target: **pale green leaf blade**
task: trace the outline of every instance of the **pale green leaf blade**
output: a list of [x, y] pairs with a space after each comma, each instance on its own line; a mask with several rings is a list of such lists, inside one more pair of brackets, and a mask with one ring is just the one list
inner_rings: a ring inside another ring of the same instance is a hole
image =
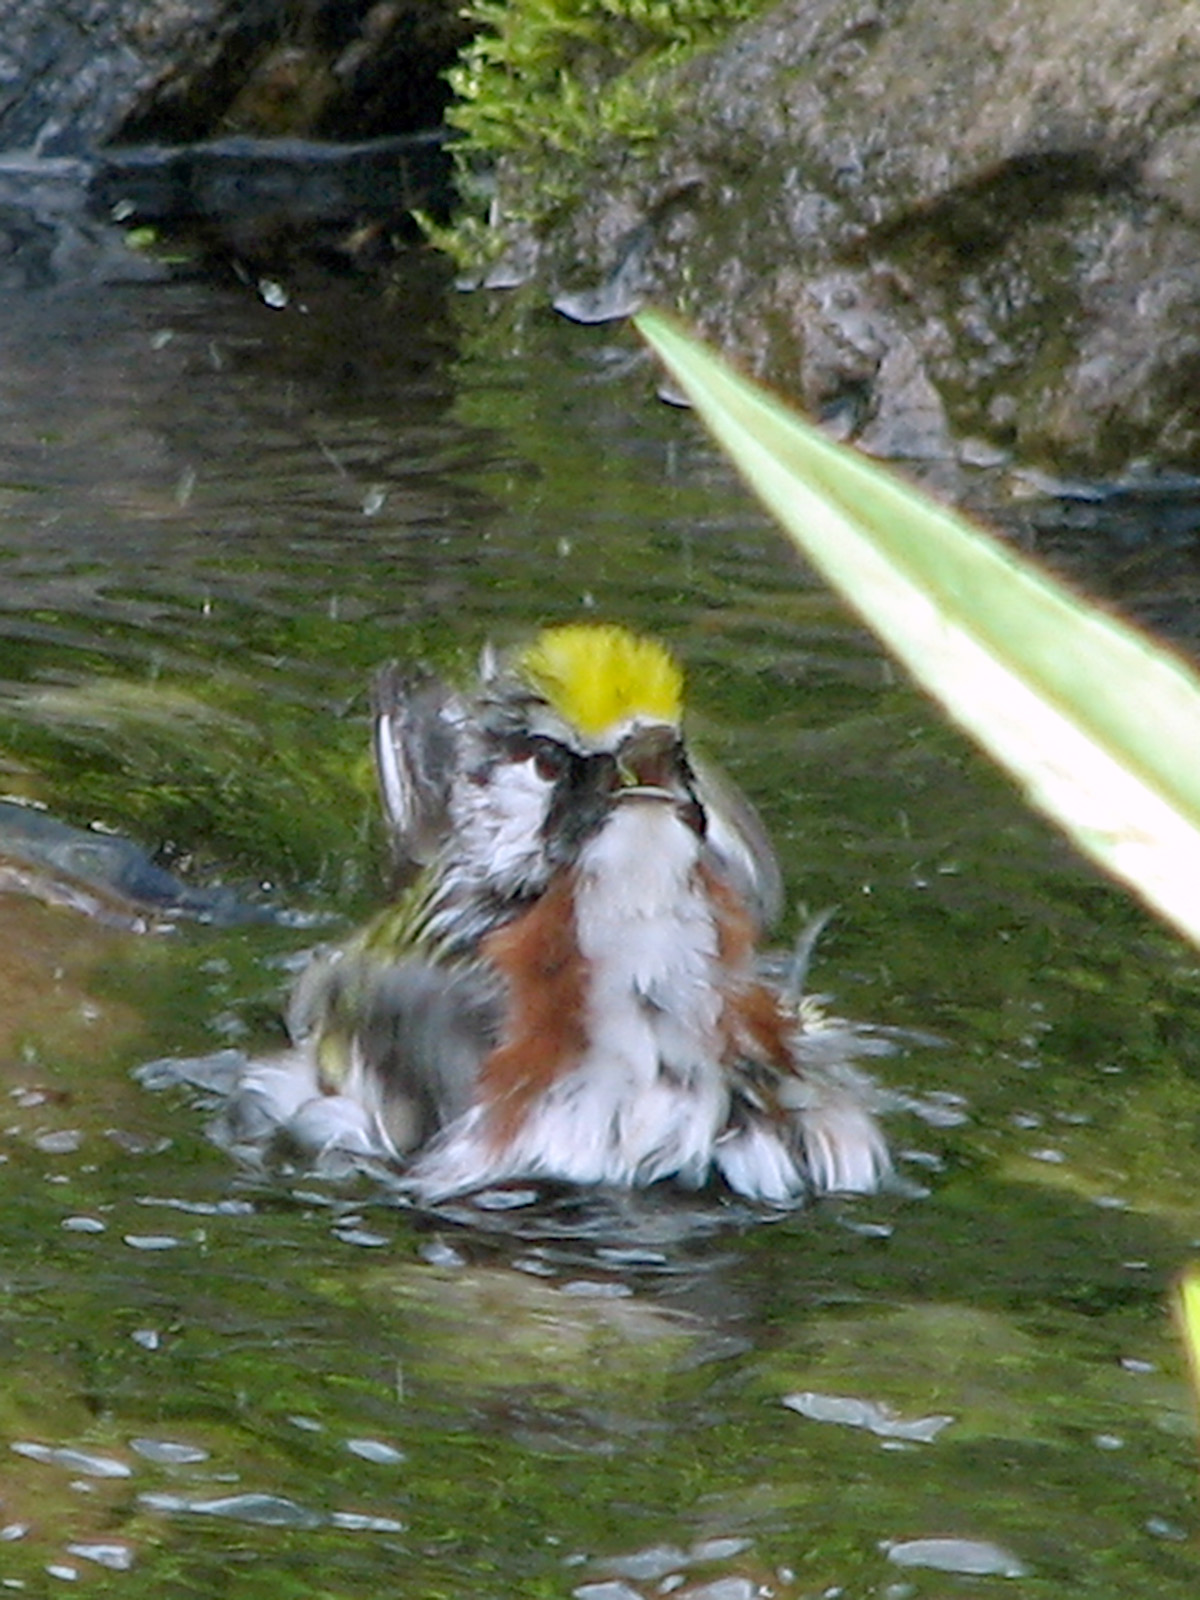
[[856, 609], [923, 686], [938, 698], [953, 717], [1022, 783], [1033, 802], [1064, 826], [1083, 849], [1200, 944], [1200, 683], [1167, 650], [1077, 597], [1030, 562], [869, 460], [827, 439], [764, 389], [741, 376], [661, 313], [645, 312], [636, 323], [749, 482], [807, 557]]
[[1200, 1405], [1200, 1268], [1192, 1266], [1185, 1271], [1178, 1282], [1176, 1303], [1178, 1322], [1188, 1360], [1189, 1371], [1196, 1400]]

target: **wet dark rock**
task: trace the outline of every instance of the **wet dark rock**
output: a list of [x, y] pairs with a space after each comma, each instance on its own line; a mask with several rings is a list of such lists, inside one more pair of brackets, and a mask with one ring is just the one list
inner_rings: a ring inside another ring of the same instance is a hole
[[399, 213], [413, 204], [446, 203], [449, 171], [440, 134], [399, 135], [350, 145], [312, 140], [235, 138], [179, 147], [145, 146], [108, 149], [100, 155], [92, 183], [92, 201], [105, 212], [116, 211], [140, 222], [158, 223], [204, 219], [237, 222], [272, 214], [286, 215], [296, 223], [348, 221], [352, 218]]
[[360, 265], [371, 249], [395, 238], [413, 240], [419, 233], [410, 213], [416, 207], [445, 217], [451, 196], [450, 162], [441, 132], [396, 135], [352, 144], [294, 138], [266, 139], [239, 137], [181, 146], [137, 146], [106, 149], [98, 158], [88, 191], [96, 215], [172, 230], [190, 229], [210, 252], [255, 265], [275, 265], [295, 253], [328, 256], [336, 251]]
[[38, 289], [81, 278], [118, 282], [161, 275], [153, 263], [128, 250], [123, 234], [89, 212], [85, 195], [93, 167], [86, 161], [69, 158], [38, 158], [19, 153], [0, 156], [0, 291]]
[[440, 76], [469, 32], [453, 0], [5, 0], [0, 7], [0, 149], [24, 149], [41, 156], [83, 156], [105, 143], [185, 143], [222, 134], [309, 136], [343, 140], [369, 138], [433, 126], [440, 121], [447, 93]]
[[[129, 203], [121, 216], [167, 225], [186, 217], [237, 230], [253, 215], [259, 237], [296, 239], [308, 228], [348, 227], [353, 237], [346, 253], [357, 261], [364, 255], [356, 230], [380, 228], [418, 204], [443, 213], [447, 203], [445, 162], [436, 136], [447, 94], [443, 74], [469, 29], [451, 0], [81, 0], [0, 0], [0, 152], [11, 151], [0, 171], [0, 284], [35, 287], [75, 279], [139, 276], [154, 270], [123, 251], [118, 234], [105, 227], [109, 208], [83, 204], [89, 183], [102, 203], [111, 193]], [[254, 256], [255, 248], [235, 239], [227, 248]]]
[[[264, 50], [270, 37], [264, 25], [271, 7], [253, 7], [230, 0], [162, 0], [146, 5], [134, 0], [10, 0], [4, 9], [0, 69], [5, 91], [0, 109], [0, 148], [23, 149], [40, 156], [85, 156], [97, 145], [118, 134], [126, 122], [180, 82], [191, 82], [218, 71], [236, 52], [248, 57], [255, 43]], [[246, 38], [245, 12], [258, 11], [255, 41]]]
[[[578, 174], [576, 198], [539, 226], [509, 226], [510, 253], [492, 281], [522, 273], [548, 286], [561, 310], [585, 319], [622, 314], [644, 297], [679, 305], [705, 333], [877, 454], [936, 459], [963, 441], [1086, 472], [1114, 472], [1140, 457], [1195, 468], [1200, 456], [1200, 0], [1096, 0], [1088, 6], [1020, 0], [980, 9], [977, 0], [791, 0], [658, 84], [656, 101], [670, 107], [663, 136], [644, 155], [602, 140]], [[537, 166], [507, 159], [499, 173], [500, 214], [536, 213]]]
[[0, 892], [25, 894], [50, 904], [70, 907], [106, 924], [140, 930], [184, 917], [224, 927], [276, 919], [280, 913], [270, 908], [243, 901], [228, 887], [193, 887], [154, 863], [134, 842], [114, 835], [73, 827], [40, 810], [13, 802], [0, 801]]

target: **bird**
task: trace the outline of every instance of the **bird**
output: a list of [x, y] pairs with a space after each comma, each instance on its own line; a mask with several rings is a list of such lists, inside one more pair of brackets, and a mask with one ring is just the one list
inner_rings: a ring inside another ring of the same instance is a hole
[[314, 1161], [333, 1156], [385, 1162], [419, 1202], [434, 1203], [520, 1180], [631, 1189], [669, 1182], [693, 1191], [711, 1185], [767, 1206], [791, 1206], [824, 1193], [874, 1191], [887, 1183], [893, 1163], [876, 1113], [883, 1101], [854, 1058], [886, 1049], [874, 1031], [830, 1016], [794, 982], [770, 977], [760, 944], [781, 903], [781, 874], [762, 823], [732, 782], [692, 753], [683, 727], [684, 674], [662, 642], [612, 622], [551, 624], [511, 651], [484, 650], [474, 683], [457, 688], [425, 668], [384, 667], [372, 686], [374, 756], [398, 891], [383, 912], [345, 943], [314, 954], [288, 1004], [289, 1049], [248, 1067], [225, 1114], [226, 1142], [245, 1150], [284, 1145]]

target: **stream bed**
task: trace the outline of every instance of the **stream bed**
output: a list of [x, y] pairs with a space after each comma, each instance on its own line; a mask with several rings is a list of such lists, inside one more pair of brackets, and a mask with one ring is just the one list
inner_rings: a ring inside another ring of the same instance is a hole
[[[1200, 1455], [1168, 1302], [1172, 1276], [1200, 1250], [1200, 959], [1081, 863], [885, 661], [871, 639], [800, 566], [684, 413], [661, 405], [631, 336], [451, 292], [440, 270], [415, 257], [387, 293], [351, 280], [292, 286], [271, 305], [247, 286], [196, 281], [13, 298], [0, 327], [0, 792], [77, 827], [127, 839], [176, 879], [247, 915], [136, 915], [122, 899], [84, 907], [48, 893], [0, 893], [0, 1584], [40, 1595], [75, 1586], [136, 1597], [558, 1597], [598, 1600], [1007, 1596], [1194, 1597]], [[148, 1061], [278, 1045], [280, 1003], [302, 953], [384, 902], [384, 858], [367, 755], [366, 680], [396, 655], [467, 668], [483, 642], [584, 614], [660, 633], [686, 664], [693, 737], [757, 803], [780, 850], [790, 895], [780, 941], [833, 905], [812, 977], [843, 1013], [924, 1035], [877, 1070], [915, 1109], [891, 1120], [906, 1192], [770, 1215], [705, 1196], [556, 1194], [416, 1213], [377, 1187], [247, 1175], [207, 1139], [202, 1100], [134, 1076]], [[1194, 627], [1177, 585], [1172, 621]]]

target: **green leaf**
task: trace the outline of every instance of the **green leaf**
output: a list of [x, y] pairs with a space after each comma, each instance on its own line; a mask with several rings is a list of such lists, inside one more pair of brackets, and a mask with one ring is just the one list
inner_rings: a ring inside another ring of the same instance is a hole
[[1200, 1268], [1193, 1266], [1186, 1270], [1178, 1282], [1177, 1295], [1177, 1307], [1178, 1321], [1188, 1361], [1194, 1395], [1200, 1404]]
[[1200, 683], [1168, 650], [1081, 599], [1029, 561], [879, 465], [831, 441], [760, 386], [744, 378], [660, 312], [644, 312], [635, 322], [754, 489], [807, 557], [963, 728], [1020, 781], [1030, 798], [1104, 868], [1129, 885], [1193, 941], [1200, 944]]

